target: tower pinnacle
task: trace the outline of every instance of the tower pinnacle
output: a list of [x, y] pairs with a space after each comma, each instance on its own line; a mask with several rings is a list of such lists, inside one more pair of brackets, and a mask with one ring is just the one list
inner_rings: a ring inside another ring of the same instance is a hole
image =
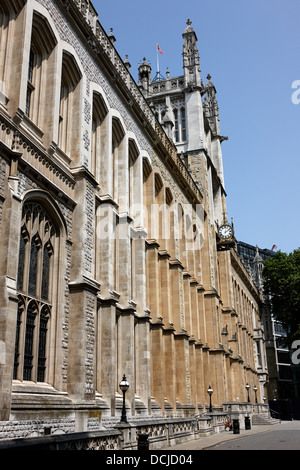
[[200, 63], [199, 54], [197, 46], [197, 37], [195, 32], [191, 25], [192, 23], [190, 19], [186, 21], [187, 26], [182, 35], [184, 40], [183, 47], [183, 64], [185, 80], [185, 86], [188, 87], [201, 86], [200, 69]]

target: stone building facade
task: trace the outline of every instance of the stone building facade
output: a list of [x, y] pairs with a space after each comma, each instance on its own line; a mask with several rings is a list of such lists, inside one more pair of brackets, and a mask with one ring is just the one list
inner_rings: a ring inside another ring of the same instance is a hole
[[127, 414], [130, 418], [179, 417], [198, 415], [206, 410], [208, 385], [212, 385], [214, 409], [222, 410], [224, 402], [247, 402], [245, 385], [257, 386], [259, 401], [264, 397], [267, 372], [264, 356], [264, 338], [261, 326], [259, 294], [242, 265], [233, 244], [222, 243], [217, 231], [227, 218], [219, 124], [218, 108], [212, 81], [203, 86], [200, 75], [196, 35], [189, 21], [184, 34], [184, 76], [153, 83], [149, 77], [149, 64], [140, 65], [138, 85], [132, 78], [127, 61], [123, 62], [114, 46], [114, 38], [103, 30], [90, 0], [2, 0], [0, 7], [0, 192], [1, 221], [0, 292], [0, 423], [30, 422], [30, 433], [39, 431], [32, 429], [32, 422], [50, 424], [61, 433], [80, 429], [82, 416], [88, 416], [90, 424], [119, 421], [122, 400], [119, 384], [124, 374], [130, 385], [126, 395]]

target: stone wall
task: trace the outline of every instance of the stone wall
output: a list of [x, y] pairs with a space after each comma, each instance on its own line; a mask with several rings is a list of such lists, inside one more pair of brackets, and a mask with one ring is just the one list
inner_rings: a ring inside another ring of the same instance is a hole
[[149, 449], [162, 449], [183, 442], [207, 436], [215, 432], [223, 432], [225, 428], [226, 413], [221, 413], [214, 416], [204, 415], [192, 418], [146, 419], [133, 420], [126, 424], [117, 423], [108, 429], [97, 430], [97, 422], [89, 418], [88, 427], [84, 432], [75, 433], [75, 420], [55, 420], [47, 422], [29, 421], [4, 423], [0, 421], [0, 449], [15, 447], [57, 450], [61, 449], [92, 450], [137, 450], [139, 435], [146, 435], [149, 442]]

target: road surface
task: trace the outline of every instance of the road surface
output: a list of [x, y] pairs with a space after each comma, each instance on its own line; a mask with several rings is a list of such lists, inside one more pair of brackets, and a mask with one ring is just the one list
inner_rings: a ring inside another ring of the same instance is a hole
[[229, 440], [225, 442], [208, 447], [207, 450], [282, 450], [300, 450], [300, 421], [286, 421], [277, 426], [272, 429], [261, 433]]

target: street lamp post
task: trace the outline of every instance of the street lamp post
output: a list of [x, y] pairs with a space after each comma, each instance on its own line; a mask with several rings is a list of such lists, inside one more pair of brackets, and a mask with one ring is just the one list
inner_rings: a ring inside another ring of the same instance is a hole
[[207, 392], [209, 395], [210, 399], [209, 412], [212, 412], [212, 402], [211, 397], [212, 399], [213, 390], [209, 384], [209, 387], [207, 391]]
[[129, 384], [126, 378], [125, 374], [124, 373], [123, 378], [119, 385], [120, 388], [123, 393], [123, 404], [122, 409], [121, 422], [126, 423], [127, 423], [126, 411], [125, 402], [125, 394], [129, 387]]
[[250, 400], [249, 391], [250, 387], [248, 383], [247, 383], [245, 387], [247, 391], [248, 397], [248, 401], [250, 404]]
[[257, 390], [258, 390], [256, 386], [254, 386], [255, 398], [255, 403], [257, 403]]

